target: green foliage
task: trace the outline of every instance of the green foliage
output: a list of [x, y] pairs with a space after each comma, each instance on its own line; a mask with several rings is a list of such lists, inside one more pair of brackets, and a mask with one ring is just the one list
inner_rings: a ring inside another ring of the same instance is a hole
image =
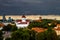
[[33, 30], [31, 30], [30, 33], [30, 40], [35, 40], [36, 38], [36, 32]]
[[60, 35], [58, 35], [58, 40], [60, 40]]
[[3, 30], [6, 31], [11, 31], [11, 27], [12, 28], [10, 24], [8, 24], [8, 25], [3, 27]]
[[17, 29], [16, 25], [14, 25], [8, 24], [8, 25], [3, 27], [3, 30], [6, 31], [16, 31]]
[[45, 30], [45, 35], [47, 40], [58, 40], [57, 37], [57, 35], [55, 31], [50, 28], [46, 31]]
[[53, 29], [52, 31], [52, 28], [47, 28], [49, 29], [43, 32], [38, 33], [32, 30], [30, 30], [26, 28], [21, 28], [19, 29], [18, 30], [13, 32], [11, 36], [12, 36], [11, 40], [58, 40], [58, 38], [56, 33]]
[[7, 38], [4, 40], [11, 40], [11, 38]]
[[34, 21], [30, 23], [28, 27], [30, 29], [34, 27], [41, 27], [42, 25], [42, 23], [40, 22], [36, 22]]
[[37, 34], [37, 40], [58, 40], [56, 32], [50, 28], [50, 29], [47, 30], [47, 31], [40, 33]]
[[11, 31], [16, 31], [17, 29], [17, 27], [13, 27], [12, 26]]
[[[54, 22], [53, 24], [53, 20], [49, 19], [43, 19], [42, 22], [40, 22], [34, 21], [29, 24], [28, 28], [30, 29], [34, 27], [40, 27], [45, 28], [52, 27], [52, 28], [56, 26]], [[51, 24], [49, 27], [48, 23], [52, 23]]]
[[17, 29], [16, 25], [11, 25], [12, 29], [11, 27], [11, 31], [16, 31]]
[[45, 37], [44, 32], [40, 32], [42, 33], [38, 33], [36, 39], [39, 40], [45, 40]]
[[0, 40], [3, 40], [2, 34], [3, 35], [2, 31], [0, 29]]
[[60, 24], [60, 20], [57, 20], [57, 23]]
[[21, 29], [18, 30], [12, 33], [12, 40], [29, 40], [30, 38], [29, 30], [21, 28]]

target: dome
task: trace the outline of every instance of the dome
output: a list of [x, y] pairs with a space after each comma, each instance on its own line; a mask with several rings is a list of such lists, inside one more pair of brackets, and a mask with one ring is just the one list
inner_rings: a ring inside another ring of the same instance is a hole
[[26, 18], [23, 14], [22, 18]]

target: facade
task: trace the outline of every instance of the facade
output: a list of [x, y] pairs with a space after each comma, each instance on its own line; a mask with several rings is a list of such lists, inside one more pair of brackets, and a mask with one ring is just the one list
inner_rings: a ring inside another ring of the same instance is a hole
[[17, 27], [19, 28], [17, 29], [27, 27], [29, 24], [30, 23], [29, 20], [28, 21], [24, 15], [23, 15], [21, 20], [16, 20], [16, 22], [15, 22]]
[[55, 28], [54, 26], [54, 30], [56, 31], [57, 35], [60, 35], [60, 24], [57, 24]]

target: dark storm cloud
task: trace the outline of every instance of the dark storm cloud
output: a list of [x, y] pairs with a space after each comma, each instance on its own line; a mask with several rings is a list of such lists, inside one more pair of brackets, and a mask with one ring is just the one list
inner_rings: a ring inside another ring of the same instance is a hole
[[0, 0], [0, 4], [6, 6], [22, 6], [20, 5], [25, 3], [28, 4], [33, 4], [42, 3], [42, 1], [36, 0]]
[[24, 5], [25, 6], [30, 6], [28, 5], [33, 6], [38, 6], [36, 7], [45, 6], [52, 6], [59, 5], [60, 1], [60, 0], [0, 0], [0, 5], [7, 6], [20, 6]]
[[56, 14], [56, 13], [59, 14], [60, 12], [60, 0], [0, 0], [0, 13], [3, 14], [12, 14], [10, 13], [17, 14], [21, 14], [25, 12], [27, 13], [25, 14], [30, 14], [31, 13], [36, 14], [36, 13], [40, 14], [38, 13], [43, 14], [53, 13]]

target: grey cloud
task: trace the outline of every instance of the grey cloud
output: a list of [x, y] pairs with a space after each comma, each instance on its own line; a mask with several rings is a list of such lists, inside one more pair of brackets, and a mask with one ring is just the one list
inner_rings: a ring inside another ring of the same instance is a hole
[[[60, 11], [60, 0], [0, 0], [0, 6], [1, 4], [0, 9], [0, 13], [4, 12], [5, 13], [18, 13], [25, 12], [30, 13], [28, 12], [35, 13], [46, 13], [50, 12], [51, 13], [55, 13], [56, 11], [56, 13], [60, 12], [59, 9]], [[1, 8], [2, 8], [2, 9], [1, 10]]]
[[43, 5], [47, 5], [48, 3], [48, 6], [54, 4], [59, 4], [60, 2], [59, 0], [55, 1], [57, 0], [0, 0], [0, 4], [6, 6], [15, 6], [28, 5], [33, 5], [37, 6], [36, 5], [38, 6], [41, 5], [39, 6]]
[[42, 1], [40, 0], [21, 0], [24, 2], [35, 3], [42, 3]]

